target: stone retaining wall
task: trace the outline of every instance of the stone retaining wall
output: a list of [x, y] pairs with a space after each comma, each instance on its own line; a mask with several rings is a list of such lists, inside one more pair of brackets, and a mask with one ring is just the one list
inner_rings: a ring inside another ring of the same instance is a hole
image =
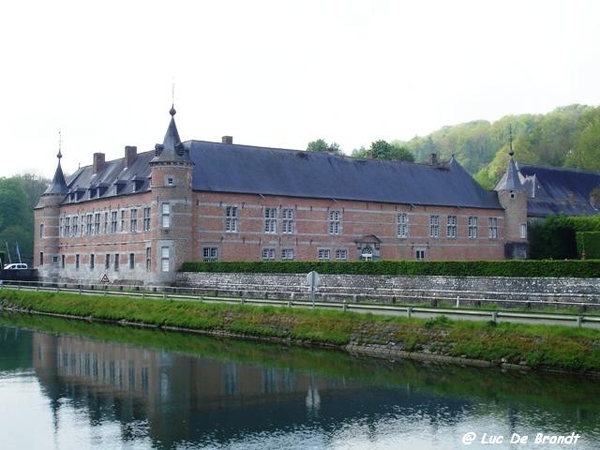
[[[424, 302], [436, 305], [445, 302], [459, 302], [463, 304], [492, 301], [510, 304], [545, 302], [558, 304], [569, 303], [588, 305], [600, 304], [600, 278], [558, 278], [472, 277], [331, 275], [320, 274], [320, 283], [315, 296], [318, 301], [375, 301], [384, 303], [407, 302]], [[231, 273], [179, 273], [177, 286], [211, 294], [225, 296], [289, 299], [309, 299], [310, 293], [305, 274], [253, 274]]]

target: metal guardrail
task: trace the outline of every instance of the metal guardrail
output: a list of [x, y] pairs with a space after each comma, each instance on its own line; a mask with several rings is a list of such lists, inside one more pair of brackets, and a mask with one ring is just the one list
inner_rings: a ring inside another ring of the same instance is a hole
[[[264, 306], [334, 309], [364, 313], [386, 314], [407, 317], [434, 317], [445, 316], [461, 319], [488, 321], [494, 322], [521, 321], [532, 323], [555, 323], [577, 327], [588, 326], [600, 329], [600, 315], [561, 313], [516, 312], [479, 309], [471, 309], [461, 308], [457, 301], [455, 308], [424, 307], [417, 306], [372, 304], [349, 302], [345, 299], [341, 301], [312, 301], [308, 299], [278, 299], [208, 295], [202, 294], [193, 295], [155, 288], [141, 289], [129, 286], [118, 286], [118, 289], [109, 289], [107, 285], [100, 288], [86, 289], [81, 285], [74, 287], [65, 287], [42, 285], [38, 283], [3, 283], [0, 288], [35, 291], [76, 293], [82, 295], [121, 296], [135, 298], [160, 299], [167, 299], [187, 301], [200, 301], [216, 303], [223, 303], [246, 304]], [[576, 306], [578, 305], [564, 301], [564, 305]], [[439, 301], [444, 299], [439, 296], [431, 296]], [[446, 300], [454, 300], [455, 296], [447, 296]], [[481, 302], [486, 301], [492, 303], [492, 300], [481, 298]], [[593, 306], [600, 308], [600, 304], [586, 305]], [[556, 302], [550, 303], [556, 307]]]

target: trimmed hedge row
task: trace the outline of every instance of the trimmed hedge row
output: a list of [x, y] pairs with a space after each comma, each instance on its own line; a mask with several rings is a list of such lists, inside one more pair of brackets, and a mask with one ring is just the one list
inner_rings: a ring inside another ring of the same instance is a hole
[[291, 261], [287, 262], [271, 261], [247, 262], [189, 262], [182, 264], [181, 272], [242, 273], [307, 273], [313, 270], [323, 274], [391, 275], [485, 276], [526, 277], [566, 277], [595, 278], [600, 276], [600, 260], [591, 260], [516, 260], [494, 261], [403, 261], [349, 262], [317, 261], [309, 262]]
[[585, 252], [585, 257], [592, 259], [600, 257], [600, 231], [590, 231], [588, 232], [576, 232], [576, 239], [578, 250], [578, 254]]

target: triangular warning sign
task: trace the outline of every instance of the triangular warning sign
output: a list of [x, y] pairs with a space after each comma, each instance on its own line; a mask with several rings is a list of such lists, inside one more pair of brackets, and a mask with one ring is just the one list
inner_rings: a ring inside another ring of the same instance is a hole
[[101, 283], [110, 283], [110, 281], [107, 275], [108, 274], [104, 274], [104, 275], [101, 280]]

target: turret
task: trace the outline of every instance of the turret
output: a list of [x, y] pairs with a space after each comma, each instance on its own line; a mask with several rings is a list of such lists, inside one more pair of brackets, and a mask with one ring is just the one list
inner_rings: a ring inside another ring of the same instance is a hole
[[62, 157], [60, 147], [57, 155], [58, 163], [52, 181], [40, 198], [34, 212], [35, 227], [34, 234], [34, 258], [33, 265], [38, 268], [38, 272], [41, 279], [57, 279], [59, 266], [58, 262], [59, 254], [60, 225], [59, 220], [60, 206], [68, 192], [68, 187], [62, 169], [60, 161]]
[[155, 221], [152, 231], [152, 251], [155, 256], [152, 269], [156, 274], [155, 279], [162, 283], [167, 284], [175, 280], [175, 274], [183, 262], [192, 260], [192, 175], [193, 163], [190, 158], [189, 151], [180, 140], [174, 118], [176, 112], [173, 106], [170, 111], [171, 119], [162, 144], [157, 144], [154, 158], [150, 161], [151, 171], [151, 187], [153, 194], [153, 206]]
[[514, 152], [512, 146], [512, 131], [511, 129], [509, 160], [507, 170], [494, 189], [498, 195], [499, 201], [505, 212], [504, 236], [505, 242], [505, 256], [509, 259], [523, 259], [527, 258], [528, 252], [527, 227], [527, 191], [522, 181], [522, 177], [514, 160]]

